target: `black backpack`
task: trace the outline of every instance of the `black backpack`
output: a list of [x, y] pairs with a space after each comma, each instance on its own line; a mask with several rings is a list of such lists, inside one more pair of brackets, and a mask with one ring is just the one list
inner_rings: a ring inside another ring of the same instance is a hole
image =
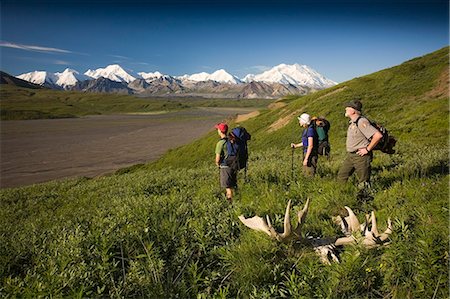
[[329, 156], [331, 147], [329, 142], [328, 135], [329, 130], [331, 125], [329, 121], [322, 117], [323, 118], [313, 118], [312, 121], [313, 126], [317, 134], [318, 140], [318, 154], [320, 155]]
[[[237, 127], [232, 129], [229, 135], [227, 142], [227, 150], [228, 152], [227, 165], [231, 167], [236, 167], [237, 170], [243, 169], [247, 167], [248, 157], [248, 148], [247, 141], [251, 140], [251, 136], [244, 127]], [[236, 162], [233, 161], [236, 160]]]
[[[384, 153], [390, 154], [394, 154], [395, 152], [396, 151], [392, 148], [396, 145], [397, 139], [396, 141], [395, 137], [391, 136], [386, 128], [378, 123], [369, 119], [365, 117], [373, 127], [374, 127], [382, 134], [382, 138], [372, 150], [379, 150]], [[356, 121], [359, 130], [358, 122], [363, 117], [361, 116], [360, 116]]]

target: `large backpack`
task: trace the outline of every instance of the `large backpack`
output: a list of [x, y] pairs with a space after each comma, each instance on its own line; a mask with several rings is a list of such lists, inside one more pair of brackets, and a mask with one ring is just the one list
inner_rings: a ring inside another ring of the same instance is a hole
[[227, 148], [227, 155], [224, 160], [223, 164], [233, 169], [234, 170], [240, 170], [239, 166], [240, 148], [239, 144], [235, 141], [233, 137], [229, 136], [232, 138], [227, 138], [225, 144]]
[[322, 117], [323, 118], [313, 118], [312, 121], [313, 126], [316, 131], [318, 138], [318, 154], [320, 155], [329, 156], [330, 152], [330, 145], [328, 137], [328, 133], [331, 125], [329, 121]]
[[[396, 141], [395, 137], [391, 136], [386, 128], [378, 123], [367, 118], [368, 117], [363, 117], [368, 120], [370, 124], [374, 127], [382, 134], [382, 138], [372, 150], [379, 150], [384, 153], [390, 154], [394, 154], [395, 150], [392, 148], [396, 145], [397, 139]], [[356, 123], [359, 129], [358, 123], [362, 116], [360, 116], [356, 121]], [[370, 138], [369, 141], [371, 140]]]
[[[230, 137], [227, 142], [227, 150], [229, 154], [228, 156], [231, 157], [236, 156], [237, 164], [237, 170], [243, 169], [247, 167], [248, 157], [248, 148], [247, 141], [251, 140], [251, 136], [244, 127], [237, 127], [232, 129], [230, 133]], [[234, 159], [233, 157], [229, 159]]]

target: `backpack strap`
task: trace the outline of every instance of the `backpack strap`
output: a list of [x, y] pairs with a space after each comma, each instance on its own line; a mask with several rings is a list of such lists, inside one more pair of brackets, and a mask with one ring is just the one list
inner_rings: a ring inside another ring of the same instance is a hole
[[370, 125], [374, 127], [376, 130], [381, 131], [374, 125], [373, 125], [372, 121], [370, 121], [367, 117], [360, 115], [355, 122], [356, 125], [358, 129], [366, 139], [370, 142], [372, 138], [373, 137], [369, 138], [366, 138], [365, 135], [364, 135], [359, 127], [359, 123], [360, 119], [364, 118], [368, 121]]
[[239, 145], [236, 143], [231, 142], [229, 139], [226, 141], [227, 151], [228, 156], [236, 156], [238, 155]]
[[357, 128], [358, 128], [359, 132], [360, 131], [362, 130], [359, 128], [359, 122], [362, 118], [366, 118], [369, 122], [370, 123], [369, 119], [368, 119], [365, 117], [361, 115], [356, 119], [357, 120], [353, 123], [355, 123]]
[[[224, 146], [225, 147], [226, 147], [228, 142], [228, 138], [226, 137], [219, 139], [225, 141], [222, 146], [221, 152], [221, 156], [220, 159], [221, 157], [220, 163], [222, 166], [225, 162], [227, 157], [225, 154]], [[223, 152], [223, 156], [222, 154]]]

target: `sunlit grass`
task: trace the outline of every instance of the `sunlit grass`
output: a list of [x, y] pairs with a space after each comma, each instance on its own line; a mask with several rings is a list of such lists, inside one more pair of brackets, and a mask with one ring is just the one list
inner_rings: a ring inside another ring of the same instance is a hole
[[[12, 189], [1, 189], [0, 230], [0, 296], [6, 298], [27, 297], [212, 298], [448, 298], [449, 207], [448, 96], [429, 98], [425, 95], [436, 81], [443, 68], [448, 67], [448, 48], [404, 65], [345, 83], [349, 87], [322, 102], [318, 99], [328, 91], [287, 101], [289, 111], [300, 109], [326, 114], [333, 126], [331, 132], [332, 156], [330, 160], [320, 159], [317, 178], [312, 179], [301, 176], [300, 154], [295, 151], [295, 165], [292, 173], [292, 153], [288, 146], [300, 131], [294, 120], [271, 134], [266, 128], [286, 111], [265, 109], [260, 116], [243, 123], [253, 135], [247, 181], [240, 174], [238, 192], [232, 205], [228, 204], [219, 185], [217, 169], [213, 164], [213, 146], [218, 137], [212, 134], [187, 146], [170, 151], [163, 159], [153, 164], [130, 168], [113, 175], [92, 179], [82, 178]], [[281, 244], [243, 226], [238, 219], [238, 215], [269, 215], [275, 227], [281, 230], [287, 201], [292, 200], [292, 213], [302, 208], [307, 198], [311, 198], [311, 206], [302, 231], [303, 237], [332, 237], [342, 234], [330, 218], [343, 212], [344, 205], [350, 206], [362, 221], [365, 212], [376, 210], [379, 230], [385, 230], [389, 216], [393, 221], [393, 232], [388, 245], [373, 249], [347, 245], [340, 254], [341, 264], [322, 265], [311, 248], [293, 241]], [[359, 203], [354, 178], [347, 184], [336, 183], [336, 175], [345, 153], [346, 120], [343, 116], [342, 102], [356, 95], [361, 95], [371, 117], [384, 122], [399, 140], [394, 155], [375, 153], [372, 176], [373, 200]], [[413, 111], [423, 111], [419, 131], [411, 124]], [[378, 95], [385, 95], [386, 104], [380, 104]], [[416, 79], [431, 81], [416, 84]]]

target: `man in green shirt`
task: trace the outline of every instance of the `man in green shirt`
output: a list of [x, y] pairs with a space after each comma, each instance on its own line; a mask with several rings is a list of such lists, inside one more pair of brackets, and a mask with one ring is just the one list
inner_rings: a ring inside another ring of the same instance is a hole
[[220, 123], [215, 126], [220, 137], [220, 139], [217, 143], [215, 149], [215, 164], [219, 167], [220, 177], [220, 186], [226, 189], [226, 197], [229, 202], [233, 201], [232, 200], [233, 192], [232, 192], [234, 188], [237, 188], [237, 170], [233, 167], [228, 166], [226, 162], [228, 157], [227, 142], [228, 125], [224, 123]]

